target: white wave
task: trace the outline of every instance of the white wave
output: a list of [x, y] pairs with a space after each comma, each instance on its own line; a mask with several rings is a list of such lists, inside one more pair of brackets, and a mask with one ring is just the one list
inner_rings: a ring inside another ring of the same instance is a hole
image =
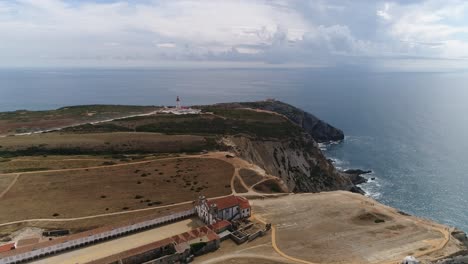
[[[372, 198], [377, 200], [381, 198], [382, 194], [380, 191], [381, 189], [381, 185], [378, 179], [374, 176], [370, 177], [371, 176], [363, 176], [365, 177], [369, 180], [365, 183], [358, 185], [366, 194], [365, 195]], [[374, 178], [374, 180], [373, 180], [370, 178]]]

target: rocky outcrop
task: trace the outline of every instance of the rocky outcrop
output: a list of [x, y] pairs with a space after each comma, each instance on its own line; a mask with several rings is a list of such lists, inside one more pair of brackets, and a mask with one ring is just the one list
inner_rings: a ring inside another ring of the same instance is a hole
[[366, 183], [368, 180], [360, 175], [371, 173], [373, 171], [368, 170], [366, 171], [359, 169], [349, 169], [342, 172], [347, 175], [349, 177], [353, 184], [358, 185], [364, 183]]
[[336, 170], [332, 164], [326, 159], [319, 149], [316, 142], [306, 136], [300, 140], [295, 139], [287, 140], [260, 140], [243, 136], [233, 136], [228, 139], [231, 143], [230, 146], [232, 151], [242, 158], [263, 168], [268, 174], [280, 177], [291, 192], [314, 192], [338, 190], [352, 190], [354, 186], [349, 178], [342, 173]]
[[338, 129], [323, 121], [313, 115], [298, 108], [280, 101], [260, 101], [256, 102], [239, 103], [243, 106], [265, 110], [277, 113], [283, 115], [296, 124], [303, 128], [315, 141], [320, 142], [338, 141], [344, 139], [344, 134], [342, 130]]

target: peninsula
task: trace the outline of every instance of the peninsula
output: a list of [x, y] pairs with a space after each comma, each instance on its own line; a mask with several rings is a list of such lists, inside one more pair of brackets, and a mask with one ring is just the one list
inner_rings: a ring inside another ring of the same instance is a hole
[[103, 105], [72, 106], [48, 111], [17, 111], [0, 113], [0, 239], [0, 263], [133, 263], [170, 263], [174, 261], [201, 263], [354, 263], [399, 263], [407, 256], [415, 257], [422, 263], [433, 263], [448, 258], [456, 259], [467, 252], [468, 244], [465, 234], [457, 229], [413, 216], [381, 204], [365, 196], [358, 185], [363, 179], [359, 170], [341, 172], [320, 152], [319, 143], [344, 140], [343, 132], [313, 115], [288, 104], [274, 100], [228, 103], [183, 107], [178, 97], [175, 107]]

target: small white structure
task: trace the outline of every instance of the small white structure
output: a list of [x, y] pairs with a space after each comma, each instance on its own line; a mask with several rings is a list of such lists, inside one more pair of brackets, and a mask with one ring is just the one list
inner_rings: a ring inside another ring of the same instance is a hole
[[176, 101], [176, 107], [166, 107], [163, 109], [156, 112], [156, 113], [171, 114], [179, 115], [192, 114], [200, 114], [201, 112], [201, 110], [199, 109], [195, 109], [188, 107], [181, 106], [181, 101], [179, 97], [180, 96], [177, 96]]
[[406, 257], [405, 257], [403, 261], [400, 263], [405, 264], [420, 264], [420, 260], [419, 262], [414, 256], [408, 256]]
[[207, 224], [213, 224], [224, 219], [229, 221], [246, 218], [250, 217], [251, 213], [251, 208], [247, 198], [232, 195], [230, 196], [224, 197], [216, 199], [207, 200], [204, 196], [200, 196], [198, 200], [195, 203], [195, 210], [201, 220]]

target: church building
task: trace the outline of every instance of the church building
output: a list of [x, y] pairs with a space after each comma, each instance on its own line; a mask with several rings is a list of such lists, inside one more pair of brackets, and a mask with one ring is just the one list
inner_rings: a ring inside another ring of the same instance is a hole
[[231, 195], [231, 196], [207, 200], [204, 196], [200, 196], [198, 200], [195, 203], [195, 209], [200, 219], [207, 224], [213, 224], [217, 222], [222, 220], [226, 220], [231, 221], [251, 217], [251, 207], [248, 200], [243, 197]]

